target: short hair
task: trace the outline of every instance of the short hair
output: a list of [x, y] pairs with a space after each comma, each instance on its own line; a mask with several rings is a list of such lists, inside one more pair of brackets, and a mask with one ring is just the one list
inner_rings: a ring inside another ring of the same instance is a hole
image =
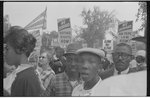
[[[33, 36], [33, 35], [28, 33], [28, 31], [23, 28], [19, 26], [12, 26], [7, 32], [7, 34], [4, 39], [4, 43], [9, 43], [14, 49], [17, 54], [21, 54], [24, 53], [28, 58], [30, 54], [32, 52], [33, 52], [34, 49], [36, 45], [36, 40]], [[18, 50], [20, 51], [17, 51]]]
[[125, 43], [120, 43], [116, 45], [115, 49], [118, 47], [122, 47], [123, 46], [128, 48], [131, 52], [132, 54], [132, 50], [131, 46]]

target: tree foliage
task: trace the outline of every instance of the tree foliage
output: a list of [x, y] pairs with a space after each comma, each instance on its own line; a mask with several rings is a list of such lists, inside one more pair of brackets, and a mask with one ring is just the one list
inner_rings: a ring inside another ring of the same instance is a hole
[[141, 28], [140, 26], [139, 30], [143, 30], [146, 26], [147, 20], [147, 3], [145, 2], [139, 2], [139, 6], [137, 16], [136, 14], [137, 18], [136, 21], [142, 20], [140, 21], [142, 21]]
[[54, 31], [52, 31], [51, 30], [50, 35], [52, 38], [57, 38], [58, 36], [58, 32]]
[[83, 24], [87, 26], [87, 28], [82, 28], [82, 32], [84, 33], [81, 34], [81, 38], [85, 39], [89, 47], [93, 47], [93, 43], [97, 40], [95, 39], [99, 39], [100, 43], [101, 41], [100, 45], [102, 46], [102, 40], [104, 39], [105, 31], [109, 29], [111, 27], [112, 27], [114, 22], [116, 18], [115, 19], [114, 11], [110, 12], [101, 10], [100, 8], [95, 6], [94, 8], [93, 6], [93, 10], [88, 9], [90, 10], [83, 9], [82, 14], [81, 12], [81, 16], [83, 19]]

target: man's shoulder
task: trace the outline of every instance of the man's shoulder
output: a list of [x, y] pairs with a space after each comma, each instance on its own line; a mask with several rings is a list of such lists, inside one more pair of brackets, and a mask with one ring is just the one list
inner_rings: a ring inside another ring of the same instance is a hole
[[129, 69], [129, 73], [138, 72], [138, 71], [142, 71], [147, 69], [146, 66], [143, 66], [139, 68], [137, 67], [131, 68]]

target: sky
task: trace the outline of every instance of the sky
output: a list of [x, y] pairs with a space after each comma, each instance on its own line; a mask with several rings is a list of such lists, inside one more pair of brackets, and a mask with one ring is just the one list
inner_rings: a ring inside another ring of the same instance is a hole
[[84, 8], [88, 9], [92, 9], [94, 5], [100, 7], [100, 9], [109, 11], [113, 11], [114, 9], [116, 17], [121, 21], [127, 20], [133, 20], [133, 30], [137, 30], [139, 27], [141, 22], [135, 23], [136, 17], [136, 15], [138, 11], [138, 2], [4, 2], [4, 15], [8, 14], [9, 16], [9, 20], [12, 26], [17, 25], [24, 27], [29, 23], [41, 13], [45, 10], [45, 9], [47, 5], [47, 30], [51, 31], [56, 30], [54, 31], [58, 31], [57, 23], [57, 19], [62, 18], [70, 18], [71, 22], [71, 25], [72, 29], [75, 25], [78, 26], [82, 26], [83, 28], [83, 20], [81, 16], [80, 15], [83, 9]]

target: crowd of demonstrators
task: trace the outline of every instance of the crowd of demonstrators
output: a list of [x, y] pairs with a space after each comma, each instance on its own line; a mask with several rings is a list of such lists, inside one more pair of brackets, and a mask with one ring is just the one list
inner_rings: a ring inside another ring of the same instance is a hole
[[[147, 92], [146, 89], [147, 91], [147, 76], [146, 59], [145, 54], [146, 56], [145, 50], [141, 50], [137, 51], [137, 52], [135, 56], [135, 58], [136, 56], [135, 61], [136, 66], [131, 69], [132, 70], [131, 72], [133, 73], [121, 75], [108, 78], [101, 82], [101, 84], [97, 85], [95, 89], [93, 90], [92, 95], [93, 96], [146, 96]], [[146, 43], [141, 42], [144, 44]], [[146, 48], [144, 47], [143, 47], [144, 49]], [[132, 82], [135, 81], [137, 82]]]
[[[67, 48], [67, 50], [65, 54], [63, 55], [66, 57], [65, 70], [61, 73], [56, 74], [55, 80], [54, 78], [52, 85], [51, 83], [46, 90], [41, 96], [71, 96], [72, 92], [72, 91], [76, 85], [77, 86], [80, 82], [80, 79], [78, 69], [78, 58], [76, 53], [75, 52], [78, 48], [76, 44], [70, 44]], [[76, 47], [71, 49], [70, 49], [70, 45], [72, 47]]]
[[112, 56], [113, 56], [114, 66], [111, 70], [105, 72], [100, 75], [103, 79], [105, 79], [111, 76], [122, 74], [125, 74], [133, 72], [133, 71], [130, 67], [130, 65], [129, 67], [131, 61], [133, 58], [132, 54], [131, 56], [132, 52], [132, 49], [129, 45], [124, 43], [121, 43], [117, 45], [114, 50]]
[[[38, 96], [118, 96], [122, 96], [126, 95], [130, 96], [142, 95], [146, 95], [146, 71], [147, 67], [146, 62], [146, 52], [143, 48], [137, 51], [136, 55], [132, 55], [132, 49], [130, 45], [124, 43], [120, 43], [115, 46], [112, 53], [108, 53], [103, 49], [88, 48], [84, 48], [78, 43], [72, 43], [67, 46], [66, 51], [63, 48], [59, 47], [48, 49], [41, 51], [39, 56], [37, 60], [33, 62], [29, 60], [31, 54], [34, 50], [36, 43], [36, 39], [30, 34], [26, 30], [19, 26], [13, 26], [6, 32], [8, 32], [4, 39], [5, 44], [4, 45], [4, 73], [5, 73], [4, 77], [4, 81], [3, 92], [4, 96]], [[139, 81], [137, 82], [133, 84], [133, 81]], [[133, 60], [135, 64], [133, 67]]]

